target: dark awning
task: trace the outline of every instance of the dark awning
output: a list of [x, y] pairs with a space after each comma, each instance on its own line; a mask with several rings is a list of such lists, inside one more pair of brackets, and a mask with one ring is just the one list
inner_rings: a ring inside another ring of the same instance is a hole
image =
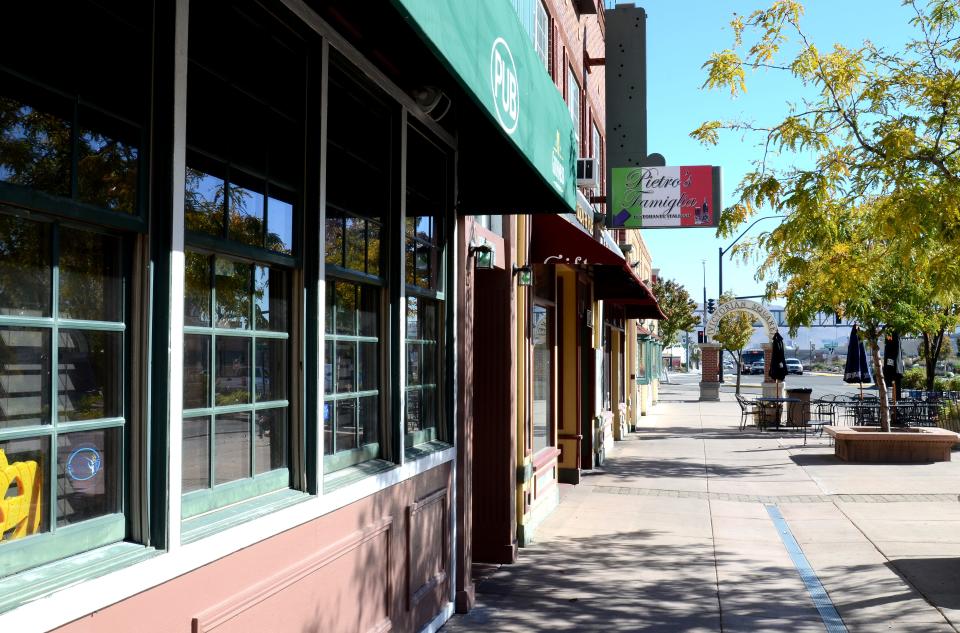
[[596, 240], [578, 220], [574, 214], [562, 214], [558, 215], [533, 215], [533, 228], [529, 260], [531, 263], [584, 265], [589, 264], [598, 265], [621, 266], [626, 263], [622, 254], [614, 251], [604, 244]]
[[[576, 165], [579, 148], [568, 106], [548, 73], [510, 2], [465, 2], [461, 0], [392, 0], [400, 14], [446, 67], [481, 116], [458, 117], [458, 211], [461, 215], [557, 213], [576, 209]], [[466, 104], [457, 104], [458, 115], [464, 115]]]
[[663, 320], [666, 318], [659, 306], [652, 292], [636, 274], [629, 264], [624, 263], [620, 266], [595, 266], [594, 271], [594, 297], [624, 308], [626, 318]]

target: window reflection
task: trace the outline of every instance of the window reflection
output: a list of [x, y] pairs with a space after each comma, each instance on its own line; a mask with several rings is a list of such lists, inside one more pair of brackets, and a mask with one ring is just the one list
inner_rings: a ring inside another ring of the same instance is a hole
[[[136, 131], [116, 132], [124, 125], [104, 114], [95, 113], [78, 105], [78, 100], [43, 93], [34, 86], [29, 88], [34, 106], [8, 94], [0, 96], [0, 180], [57, 196], [74, 197], [82, 202], [113, 211], [134, 213], [137, 208], [139, 149], [129, 137], [136, 138]], [[73, 190], [73, 166], [76, 162], [76, 191]], [[4, 84], [7, 90], [13, 90], [16, 80]], [[74, 131], [72, 122], [75, 118], [81, 125]]]
[[10, 97], [0, 96], [0, 180], [25, 186], [54, 195], [69, 197], [71, 193], [71, 154], [72, 150], [70, 125], [65, 118], [41, 111]]
[[183, 409], [204, 408], [210, 406], [210, 347], [211, 339], [208, 335], [184, 335]]
[[250, 387], [250, 339], [238, 337], [219, 336], [216, 341], [216, 406], [223, 406], [243, 404], [251, 402]]
[[271, 250], [288, 254], [293, 254], [293, 204], [271, 196], [267, 201], [267, 236], [266, 247]]
[[36, 222], [7, 215], [0, 215], [0, 315], [47, 317], [51, 314], [51, 276], [52, 272], [51, 251], [51, 227], [49, 223]]
[[60, 330], [58, 350], [58, 419], [63, 420], [85, 420], [118, 417], [122, 414], [122, 333], [84, 330]]
[[78, 194], [81, 201], [115, 211], [132, 212], [136, 209], [136, 200], [139, 152], [137, 147], [88, 129], [82, 129], [79, 136], [78, 179]]
[[219, 258], [215, 258], [216, 317], [216, 327], [246, 329], [250, 328], [252, 266], [250, 264]]
[[188, 167], [186, 171], [185, 204], [185, 225], [188, 230], [219, 236], [223, 234], [225, 184], [222, 178], [216, 177], [194, 168]]
[[287, 463], [286, 436], [286, 407], [255, 412], [256, 420], [256, 436], [254, 440], [255, 454], [255, 473], [259, 474], [286, 467]]
[[183, 421], [182, 436], [182, 492], [185, 493], [209, 487], [209, 461], [210, 457], [209, 442], [209, 417], [205, 416], [197, 418], [188, 418]]
[[185, 259], [185, 279], [184, 324], [190, 326], [210, 326], [211, 283], [210, 276], [211, 257], [193, 252], [187, 252]]
[[250, 461], [250, 426], [251, 412], [216, 415], [215, 430], [215, 464], [214, 481], [216, 485], [251, 476]]
[[49, 423], [51, 401], [50, 330], [14, 327], [0, 328], [0, 429]]
[[257, 402], [263, 402], [287, 399], [286, 369], [287, 341], [282, 339], [262, 339], [257, 341], [256, 353], [255, 382], [256, 398]]
[[121, 253], [120, 240], [116, 237], [64, 227], [61, 232], [59, 266], [60, 270], [59, 307], [61, 318], [106, 321], [119, 321], [122, 305], [122, 286], [120, 262]]
[[288, 282], [286, 273], [281, 269], [272, 268], [264, 266], [256, 266], [254, 284], [254, 304], [256, 329], [261, 330], [283, 331], [287, 329]]
[[264, 196], [260, 193], [231, 183], [230, 187], [228, 235], [228, 239], [252, 246], [263, 246], [264, 240]]

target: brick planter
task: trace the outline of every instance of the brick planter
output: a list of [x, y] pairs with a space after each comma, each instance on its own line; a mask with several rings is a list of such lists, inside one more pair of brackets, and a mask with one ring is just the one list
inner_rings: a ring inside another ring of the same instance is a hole
[[825, 426], [826, 432], [835, 439], [835, 455], [843, 460], [852, 462], [895, 463], [922, 463], [944, 461], [951, 461], [951, 449], [960, 439], [957, 433], [939, 428], [909, 428], [886, 433], [878, 430], [878, 427], [847, 427]]

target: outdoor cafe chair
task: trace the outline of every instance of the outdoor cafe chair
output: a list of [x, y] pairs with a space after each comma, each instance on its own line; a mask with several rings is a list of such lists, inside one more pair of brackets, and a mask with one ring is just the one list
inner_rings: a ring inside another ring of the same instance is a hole
[[760, 413], [760, 406], [754, 401], [749, 400], [740, 394], [735, 394], [736, 399], [741, 410], [741, 419], [739, 429], [741, 431], [746, 427], [752, 417], [754, 423], [759, 427], [759, 422], [758, 417]]
[[813, 429], [822, 437], [824, 425], [834, 425], [836, 416], [836, 407], [832, 399], [825, 399], [821, 398], [811, 402], [811, 418], [805, 421], [804, 428], [804, 445], [807, 445], [807, 437], [808, 429]]

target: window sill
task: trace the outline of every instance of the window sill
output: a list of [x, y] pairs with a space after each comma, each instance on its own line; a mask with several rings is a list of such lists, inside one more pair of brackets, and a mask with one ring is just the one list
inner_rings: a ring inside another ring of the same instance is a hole
[[404, 455], [406, 461], [414, 461], [436, 452], [445, 450], [453, 446], [449, 444], [438, 440], [433, 440], [416, 445], [406, 447]]
[[397, 467], [394, 463], [379, 459], [373, 459], [326, 474], [323, 479], [323, 492], [327, 494], [363, 480], [367, 478], [390, 470]]
[[111, 573], [117, 570], [156, 556], [161, 553], [151, 548], [133, 543], [122, 542], [109, 545], [9, 576], [0, 580], [0, 613], [4, 613], [72, 585]]
[[181, 544], [188, 544], [218, 533], [235, 526], [273, 513], [311, 498], [309, 494], [299, 491], [286, 489], [264, 495], [223, 508], [183, 520], [181, 530]]

